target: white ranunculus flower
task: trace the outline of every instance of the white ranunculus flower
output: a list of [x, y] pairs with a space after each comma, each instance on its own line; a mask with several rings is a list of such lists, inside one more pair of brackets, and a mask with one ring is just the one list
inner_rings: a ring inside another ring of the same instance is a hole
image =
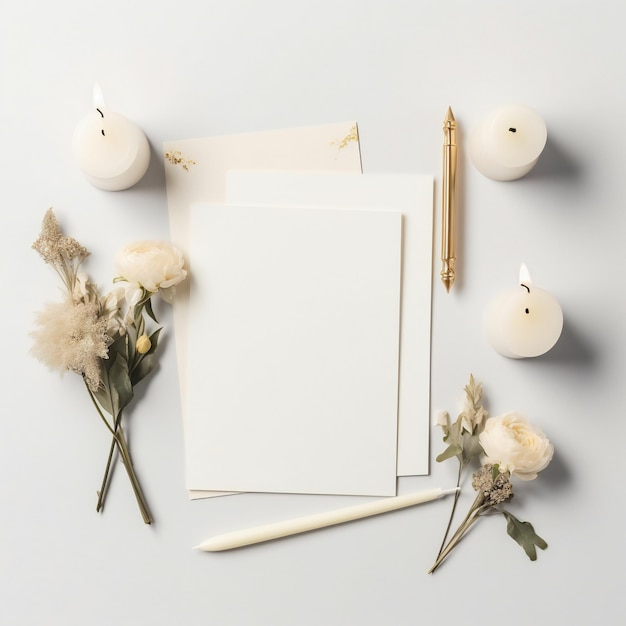
[[531, 480], [537, 477], [538, 473], [547, 467], [553, 457], [554, 449], [552, 445], [541, 430], [534, 428], [520, 413], [513, 412], [488, 419], [485, 423], [484, 429], [478, 438], [486, 456], [485, 463], [498, 464], [502, 471], [507, 471], [523, 480]]
[[184, 259], [182, 253], [176, 248], [167, 242], [151, 241], [140, 241], [127, 245], [117, 256], [117, 268], [121, 276], [130, 283], [137, 285], [149, 292], [154, 293], [160, 290], [166, 290], [178, 284], [186, 278], [187, 272], [184, 268]]

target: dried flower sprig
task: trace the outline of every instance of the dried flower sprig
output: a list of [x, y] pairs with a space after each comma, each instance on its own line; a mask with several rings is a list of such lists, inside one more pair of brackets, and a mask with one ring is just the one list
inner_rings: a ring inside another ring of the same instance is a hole
[[76, 283], [78, 270], [82, 262], [89, 256], [89, 252], [73, 238], [65, 237], [62, 233], [53, 211], [49, 209], [44, 216], [41, 233], [38, 239], [33, 243], [32, 248], [38, 252], [46, 263], [50, 264], [58, 273], [70, 294], [73, 295], [73, 290]]
[[115, 280], [128, 282], [127, 288], [118, 287], [102, 297], [96, 287], [79, 268], [90, 253], [75, 240], [63, 235], [53, 211], [49, 209], [44, 216], [41, 234], [32, 246], [59, 275], [66, 289], [65, 298], [60, 302], [45, 305], [35, 318], [36, 329], [31, 333], [34, 341], [31, 353], [50, 368], [61, 372], [70, 371], [81, 375], [97, 413], [113, 437], [95, 510], [101, 511], [104, 505], [114, 455], [117, 450], [127, 472], [145, 524], [151, 524], [153, 520], [135, 471], [122, 425], [122, 411], [134, 398], [134, 387], [152, 371], [155, 365], [160, 327], [147, 332], [146, 317], [158, 324], [152, 308], [151, 296], [163, 292], [166, 300], [171, 302], [175, 285], [186, 278], [182, 254], [169, 244], [162, 242], [142, 242], [126, 248], [117, 261], [119, 266], [129, 268], [129, 276], [121, 275]]
[[345, 137], [339, 141], [335, 140], [331, 141], [331, 145], [337, 146], [337, 150], [341, 150], [345, 148], [350, 142], [355, 142], [359, 140], [358, 130], [357, 125], [353, 125], [349, 130]]
[[512, 476], [525, 480], [532, 480], [549, 465], [555, 450], [542, 431], [531, 426], [523, 416], [514, 412], [491, 418], [482, 405], [482, 384], [477, 384], [471, 374], [469, 382], [464, 388], [465, 396], [464, 406], [455, 422], [451, 423], [448, 413], [444, 412], [438, 416], [437, 422], [442, 428], [447, 449], [435, 459], [440, 462], [450, 458], [457, 458], [459, 464], [457, 489], [460, 485], [463, 469], [476, 462], [481, 466], [473, 473], [472, 485], [477, 494], [467, 514], [450, 539], [448, 537], [457, 506], [460, 490], [455, 495], [451, 513], [437, 557], [428, 573], [433, 573], [461, 540], [476, 521], [488, 514], [502, 514], [507, 521], [507, 532], [524, 550], [533, 562], [537, 557], [536, 548], [547, 549], [547, 543], [537, 535], [529, 522], [522, 522], [501, 506], [513, 498]]
[[164, 152], [164, 159], [173, 165], [181, 165], [182, 169], [186, 171], [190, 171], [190, 166], [195, 165], [197, 161], [185, 158], [179, 150], [175, 150], [169, 151], [169, 150]]

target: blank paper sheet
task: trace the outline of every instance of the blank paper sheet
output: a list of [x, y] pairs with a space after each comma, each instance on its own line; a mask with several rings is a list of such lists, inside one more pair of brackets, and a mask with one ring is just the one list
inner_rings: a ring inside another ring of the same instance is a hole
[[209, 490], [374, 495], [396, 494], [396, 460], [402, 217], [399, 212], [229, 206], [200, 204], [191, 208], [191, 251], [193, 266], [189, 313], [189, 419], [186, 433], [188, 489]]
[[340, 207], [347, 210], [369, 209], [401, 212], [403, 216], [402, 284], [398, 428], [398, 476], [423, 475], [429, 472], [430, 398], [430, 353], [433, 234], [433, 177], [428, 175], [402, 174], [352, 174], [348, 173], [255, 171], [234, 170], [227, 174], [227, 198], [229, 204], [277, 206], [296, 206], [308, 208]]

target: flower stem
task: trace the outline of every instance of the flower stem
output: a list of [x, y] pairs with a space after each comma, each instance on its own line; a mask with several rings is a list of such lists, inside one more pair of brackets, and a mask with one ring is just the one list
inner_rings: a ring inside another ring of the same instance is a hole
[[[98, 493], [97, 512], [103, 509], [106, 496], [106, 491], [108, 487], [108, 481], [114, 453], [117, 443], [115, 435], [117, 433], [122, 417], [122, 413], [121, 410], [115, 421], [113, 436], [111, 442], [109, 453], [101, 487]], [[98, 408], [97, 404], [95, 408]], [[108, 427], [108, 420], [107, 425]]]
[[134, 469], [122, 427], [120, 423], [118, 430], [118, 435], [117, 440], [119, 449], [138, 503], [143, 519], [146, 524], [151, 524], [153, 521], [148, 505], [143, 493], [136, 475]]
[[[115, 427], [113, 428], [102, 412], [91, 389], [86, 385], [90, 396], [95, 407], [99, 415], [106, 426], [111, 433], [113, 438], [112, 446], [103, 482], [105, 489], [108, 478], [109, 470], [112, 459], [113, 444], [116, 444], [127, 472], [145, 524], [151, 524], [153, 520], [134, 469], [133, 465], [121, 424], [121, 412], [115, 422]], [[102, 509], [104, 502], [104, 488], [99, 495], [97, 511]]]
[[445, 547], [440, 552], [432, 567], [428, 572], [430, 574], [434, 572], [457, 544], [458, 544], [473, 524], [477, 521], [484, 510], [489, 508], [490, 504], [484, 504], [484, 494], [480, 491], [464, 519]]
[[445, 546], [447, 538], [451, 528], [457, 505], [460, 495], [460, 484], [462, 473], [463, 467], [463, 463], [459, 458], [459, 465], [456, 485], [457, 489], [454, 495], [454, 498], [450, 516], [448, 522], [441, 545], [437, 556], [440, 556]]
[[113, 455], [115, 450], [116, 442], [113, 437], [111, 444], [105, 471], [100, 489], [98, 492], [97, 512], [99, 512], [103, 509], [106, 492], [108, 485], [108, 480], [113, 457]]

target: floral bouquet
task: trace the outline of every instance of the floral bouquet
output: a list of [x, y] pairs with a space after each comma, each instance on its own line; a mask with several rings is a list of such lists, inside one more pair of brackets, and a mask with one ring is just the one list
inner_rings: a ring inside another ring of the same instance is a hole
[[145, 524], [151, 524], [153, 520], [135, 472], [122, 424], [122, 411], [133, 399], [135, 386], [150, 374], [155, 365], [160, 327], [148, 331], [147, 318], [158, 325], [150, 300], [157, 292], [168, 302], [172, 301], [176, 285], [187, 277], [182, 254], [167, 242], [145, 241], [132, 244], [123, 249], [117, 259], [118, 276], [113, 282], [126, 282], [125, 288], [120, 286], [101, 296], [98, 289], [79, 268], [90, 253], [74, 239], [63, 235], [53, 211], [49, 208], [44, 217], [40, 236], [32, 246], [57, 273], [65, 286], [64, 298], [59, 302], [47, 304], [36, 316], [36, 329], [31, 333], [34, 340], [32, 351], [35, 357], [54, 370], [74, 372], [82, 376], [87, 392], [102, 422], [110, 432], [112, 439], [101, 487], [98, 493], [97, 512], [103, 509], [113, 459], [117, 451], [126, 469]]
[[[450, 517], [438, 555], [429, 573], [433, 573], [461, 540], [474, 523], [486, 515], [500, 514], [507, 520], [507, 533], [521, 546], [532, 561], [537, 559], [536, 547], [547, 549], [547, 543], [537, 535], [529, 522], [522, 522], [502, 506], [513, 498], [512, 476], [527, 481], [535, 479], [541, 471], [547, 467], [553, 456], [554, 450], [552, 445], [542, 432], [530, 425], [524, 417], [514, 411], [491, 419], [482, 405], [482, 384], [477, 384], [472, 376], [465, 387], [465, 400], [463, 408], [456, 421], [452, 424], [447, 411], [438, 415], [437, 424], [442, 427], [448, 448], [435, 459], [439, 462], [456, 457], [459, 464], [456, 492]], [[467, 514], [453, 535], [448, 540], [460, 492], [459, 488], [463, 471], [472, 464], [479, 464], [480, 468], [473, 474], [472, 485], [477, 495]]]

